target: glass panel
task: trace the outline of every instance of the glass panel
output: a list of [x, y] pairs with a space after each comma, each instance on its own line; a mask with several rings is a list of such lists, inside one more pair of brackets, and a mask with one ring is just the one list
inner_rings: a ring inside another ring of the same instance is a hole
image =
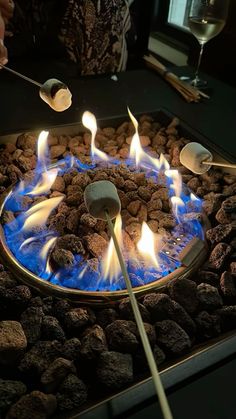
[[170, 3], [168, 17], [168, 23], [178, 27], [179, 28], [183, 30], [189, 30], [188, 25], [188, 15], [191, 3], [191, 0], [170, 0]]

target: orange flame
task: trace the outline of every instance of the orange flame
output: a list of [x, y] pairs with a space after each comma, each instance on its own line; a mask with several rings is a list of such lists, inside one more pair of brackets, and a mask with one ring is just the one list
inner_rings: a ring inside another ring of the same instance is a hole
[[137, 247], [144, 260], [147, 264], [151, 264], [156, 267], [159, 268], [159, 264], [158, 259], [156, 253], [158, 252], [160, 245], [161, 240], [161, 236], [155, 235], [144, 221], [142, 225], [141, 237], [138, 243], [137, 242]]
[[104, 160], [108, 160], [109, 158], [106, 154], [98, 149], [95, 144], [95, 139], [97, 131], [97, 124], [95, 115], [88, 111], [85, 111], [82, 116], [82, 122], [85, 127], [91, 132], [91, 153], [93, 158], [96, 155], [100, 158]]
[[163, 155], [164, 154], [161, 154], [160, 159], [153, 158], [144, 151], [141, 145], [140, 138], [138, 132], [138, 122], [134, 116], [131, 112], [129, 108], [127, 108], [129, 116], [134, 126], [135, 130], [135, 134], [133, 135], [130, 147], [130, 157], [134, 159], [136, 164], [136, 167], [148, 165], [151, 168], [155, 168], [153, 169], [160, 170], [163, 166], [165, 169], [169, 169], [169, 164]]
[[[106, 278], [113, 278], [118, 279], [119, 276], [121, 271], [119, 262], [115, 248], [114, 243], [112, 238], [111, 237], [109, 244], [107, 252], [105, 257], [103, 261], [102, 262], [102, 275]], [[115, 225], [114, 226], [114, 230], [118, 243], [121, 249], [123, 247], [122, 234], [122, 220], [120, 214], [116, 217]]]
[[54, 197], [41, 202], [33, 206], [28, 210], [25, 213], [26, 219], [25, 221], [22, 229], [26, 231], [31, 229], [31, 228], [43, 226], [46, 222], [50, 214], [59, 204], [62, 201], [63, 197], [59, 196], [61, 197]]

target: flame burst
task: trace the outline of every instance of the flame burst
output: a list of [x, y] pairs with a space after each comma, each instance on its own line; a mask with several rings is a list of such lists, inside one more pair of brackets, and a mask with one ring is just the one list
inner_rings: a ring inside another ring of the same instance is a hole
[[145, 222], [143, 222], [142, 227], [141, 233], [141, 237], [137, 245], [138, 250], [146, 264], [150, 264], [150, 262], [153, 267], [159, 268], [159, 264], [158, 259], [156, 255], [159, 247], [160, 245], [160, 236], [155, 236], [151, 230]]
[[106, 154], [98, 149], [95, 144], [95, 139], [97, 131], [97, 124], [96, 120], [95, 115], [88, 111], [85, 111], [82, 116], [82, 122], [85, 127], [91, 132], [91, 153], [92, 157], [96, 156], [102, 159], [107, 161], [109, 158]]
[[33, 206], [28, 210], [25, 212], [24, 217], [26, 218], [24, 222], [22, 230], [26, 231], [31, 229], [35, 227], [39, 227], [43, 226], [46, 222], [50, 214], [59, 204], [62, 201], [63, 197], [59, 196], [61, 197], [54, 197], [41, 202]]
[[[104, 278], [117, 279], [120, 275], [121, 271], [119, 262], [115, 248], [114, 243], [112, 238], [111, 237], [109, 244], [107, 252], [105, 257], [103, 261], [102, 262], [102, 274]], [[123, 247], [122, 234], [122, 220], [120, 214], [116, 217], [115, 225], [114, 226], [114, 230], [118, 243], [121, 249]]]

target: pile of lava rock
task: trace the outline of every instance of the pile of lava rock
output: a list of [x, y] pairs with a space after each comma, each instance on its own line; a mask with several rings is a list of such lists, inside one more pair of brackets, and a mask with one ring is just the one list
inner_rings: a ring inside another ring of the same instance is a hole
[[[93, 403], [148, 376], [148, 369], [129, 301], [125, 299], [108, 307], [91, 307], [73, 304], [65, 300], [41, 295], [23, 284], [1, 265], [0, 270], [0, 417], [19, 419], [59, 417], [60, 412], [74, 412], [86, 407], [86, 402]], [[167, 128], [147, 116], [140, 118], [140, 134], [146, 150], [154, 156], [164, 153], [171, 166], [179, 169], [184, 181], [193, 192], [204, 200], [203, 206], [211, 222], [211, 227], [206, 234], [209, 245], [209, 258], [201, 269], [188, 279], [174, 280], [159, 292], [150, 293], [139, 299], [140, 308], [150, 342], [158, 365], [164, 368], [166, 361], [175, 363], [180, 356], [190, 352], [195, 345], [221, 335], [236, 328], [236, 177], [213, 169], [202, 176], [194, 175], [179, 164], [179, 153], [187, 140], [178, 135], [178, 122], [175, 118]], [[0, 192], [4, 192], [6, 188], [33, 169], [36, 163], [36, 139], [35, 135], [23, 134], [18, 139], [16, 145], [7, 144], [0, 150]], [[128, 121], [116, 129], [111, 127], [99, 131], [97, 141], [100, 148], [109, 154], [121, 158], [127, 158], [132, 126]], [[58, 159], [69, 153], [73, 153], [82, 160], [82, 156], [89, 155], [89, 134], [74, 137], [64, 136], [49, 138], [52, 159]], [[154, 218], [156, 231], [163, 227]], [[124, 210], [129, 211], [128, 206], [135, 199], [131, 198]], [[64, 193], [55, 188], [52, 192]]]

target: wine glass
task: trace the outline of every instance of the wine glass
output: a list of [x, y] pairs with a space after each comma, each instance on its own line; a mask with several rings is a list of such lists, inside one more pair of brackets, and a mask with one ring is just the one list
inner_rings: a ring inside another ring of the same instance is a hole
[[225, 25], [228, 12], [229, 0], [192, 0], [190, 7], [188, 19], [188, 24], [191, 32], [197, 39], [200, 45], [200, 50], [195, 76], [191, 82], [191, 84], [197, 87], [202, 87], [207, 83], [199, 78], [199, 69], [201, 62], [204, 46], [207, 42], [216, 36], [221, 32]]

